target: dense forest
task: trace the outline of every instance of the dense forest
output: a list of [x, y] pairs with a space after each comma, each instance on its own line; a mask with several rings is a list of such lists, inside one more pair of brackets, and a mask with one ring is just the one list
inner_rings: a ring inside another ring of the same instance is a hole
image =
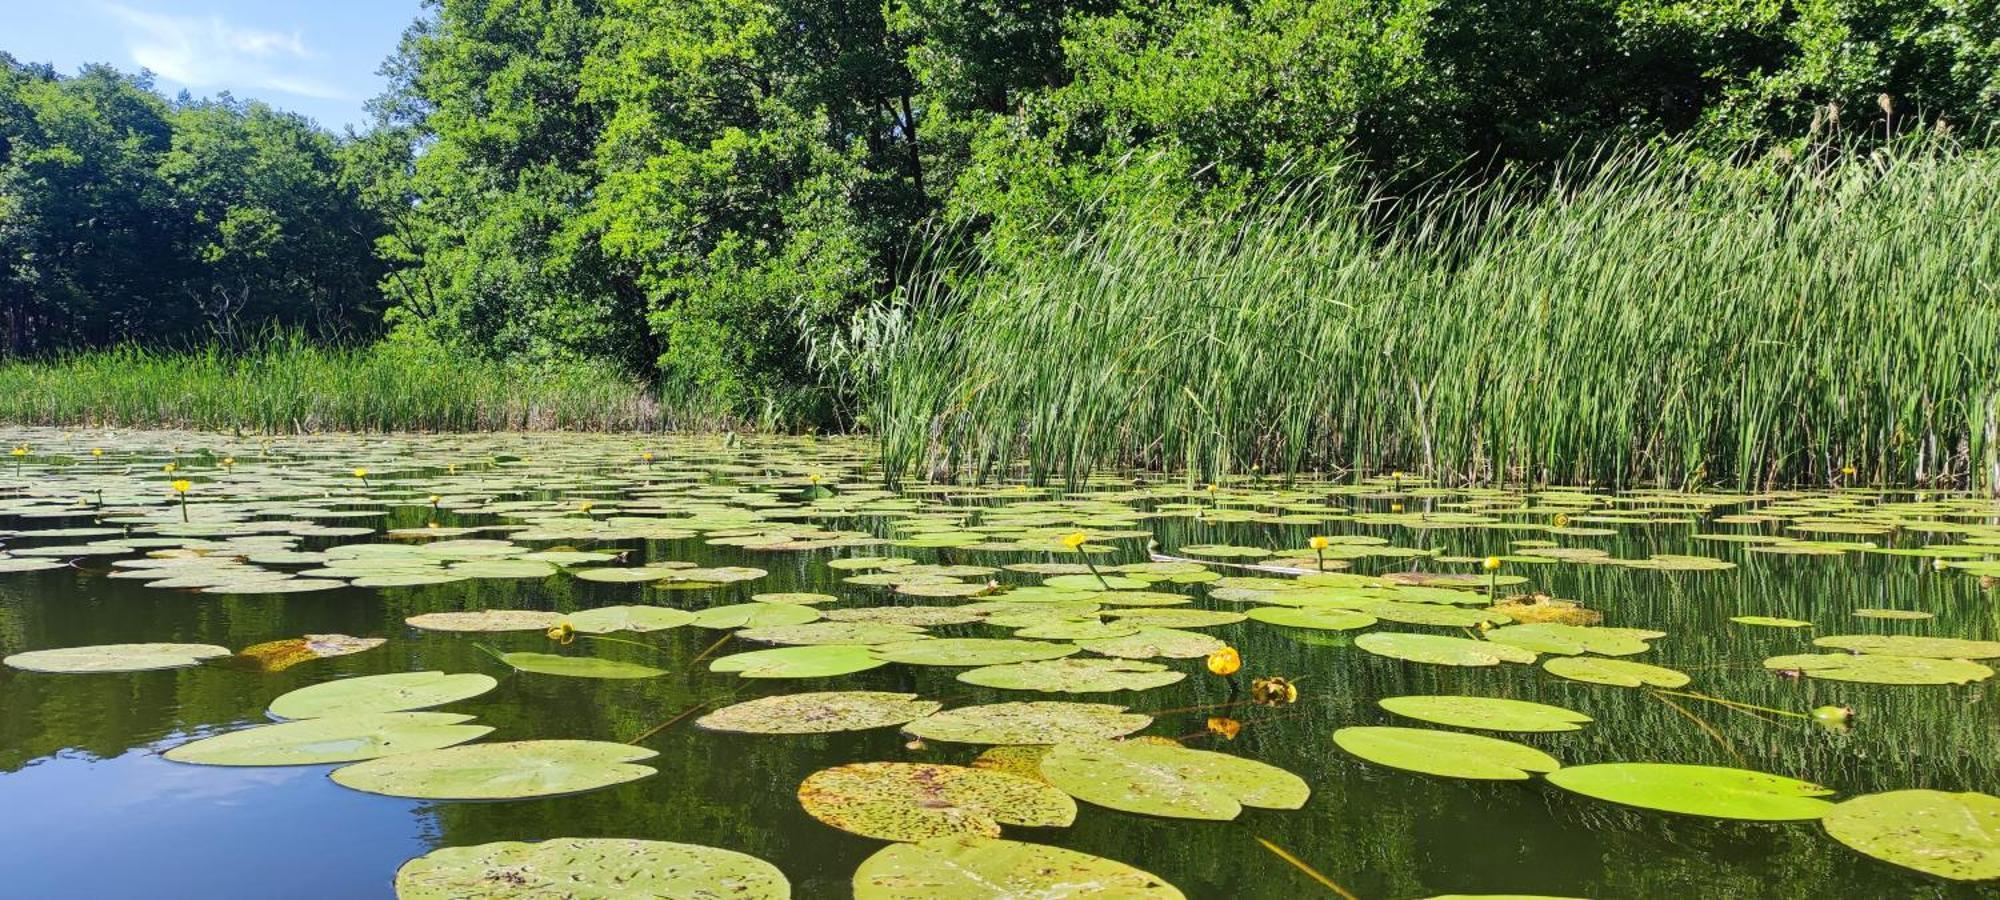
[[999, 3], [988, 0], [432, 0], [382, 69], [390, 82], [367, 133], [336, 135], [259, 102], [161, 97], [145, 77], [93, 66], [72, 75], [0, 55], [0, 352], [19, 357], [130, 342], [172, 347], [249, 345], [280, 329], [331, 342], [408, 341], [525, 365], [610, 364], [685, 402], [768, 420], [837, 421], [838, 377], [866, 323], [911, 280], [1035, 259], [1074, 234], [1133, 209], [1192, 220], [1316, 178], [1386, 196], [1498, 180], [1524, 192], [1548, 188], [1560, 163], [1651, 144], [1685, 170], [1733, 170], [1836, 142], [1848, 153], [1917, 133], [1979, 147], [2000, 104], [2000, 5], [1991, 0], [1101, 0]]

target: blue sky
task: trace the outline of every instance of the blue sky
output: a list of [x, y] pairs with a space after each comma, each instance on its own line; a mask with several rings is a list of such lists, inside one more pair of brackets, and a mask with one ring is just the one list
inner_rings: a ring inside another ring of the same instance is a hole
[[332, 130], [367, 124], [363, 103], [384, 87], [376, 68], [394, 49], [403, 29], [420, 13], [419, 0], [0, 0], [0, 49], [26, 62], [47, 62], [68, 73], [85, 63], [105, 62], [124, 70], [148, 69], [154, 73], [158, 89], [170, 96], [184, 89], [199, 97], [223, 91], [308, 115]]

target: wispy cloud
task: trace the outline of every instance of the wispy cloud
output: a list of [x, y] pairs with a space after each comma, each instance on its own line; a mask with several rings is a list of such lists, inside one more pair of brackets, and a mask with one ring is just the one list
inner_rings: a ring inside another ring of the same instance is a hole
[[143, 11], [110, 2], [101, 6], [123, 31], [126, 47], [134, 62], [170, 82], [195, 88], [265, 89], [299, 96], [328, 100], [350, 99], [344, 91], [296, 70], [300, 64], [315, 57], [300, 33], [275, 31], [233, 24], [217, 16], [182, 16]]

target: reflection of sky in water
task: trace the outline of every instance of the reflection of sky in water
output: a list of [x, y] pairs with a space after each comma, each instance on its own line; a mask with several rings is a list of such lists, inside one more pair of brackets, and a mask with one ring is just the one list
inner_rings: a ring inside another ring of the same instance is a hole
[[426, 852], [423, 820], [409, 813], [416, 804], [344, 790], [326, 778], [332, 766], [250, 768], [200, 767], [172, 763], [151, 750], [135, 750], [106, 761], [68, 753], [44, 758], [0, 781], [0, 847], [4, 847], [6, 885], [0, 894], [12, 898], [175, 898], [239, 894], [247, 883], [266, 885], [269, 895], [296, 898], [390, 896], [392, 872], [404, 859]]

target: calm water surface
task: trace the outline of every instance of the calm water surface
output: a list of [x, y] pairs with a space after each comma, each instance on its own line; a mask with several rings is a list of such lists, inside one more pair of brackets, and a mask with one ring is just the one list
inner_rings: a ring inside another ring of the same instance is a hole
[[[621, 836], [692, 842], [752, 853], [781, 867], [801, 897], [845, 897], [852, 871], [883, 843], [828, 828], [801, 811], [793, 792], [816, 769], [870, 759], [965, 763], [982, 748], [938, 743], [911, 750], [894, 729], [815, 736], [722, 735], [681, 722], [646, 739], [658, 775], [583, 795], [510, 802], [411, 802], [346, 790], [325, 777], [332, 766], [241, 769], [174, 764], [160, 753], [193, 737], [267, 721], [263, 708], [285, 691], [343, 676], [425, 670], [495, 674], [499, 689], [449, 707], [497, 728], [488, 740], [573, 737], [628, 742], [694, 706], [807, 690], [877, 689], [916, 692], [954, 706], [1007, 699], [1081, 699], [1161, 711], [1230, 701], [1197, 660], [1166, 660], [1190, 678], [1147, 693], [1061, 697], [979, 689], [952, 680], [956, 670], [898, 665], [828, 680], [757, 682], [709, 672], [700, 658], [722, 633], [685, 628], [644, 636], [659, 652], [607, 645], [591, 651], [668, 668], [664, 678], [613, 682], [508, 673], [474, 644], [549, 651], [542, 634], [457, 635], [411, 630], [403, 619], [421, 612], [489, 608], [568, 611], [622, 602], [708, 607], [767, 591], [824, 591], [851, 605], [940, 603], [842, 583], [827, 558], [884, 553], [959, 564], [1064, 561], [1054, 555], [879, 547], [767, 553], [691, 540], [621, 542], [630, 559], [763, 567], [767, 578], [698, 592], [573, 580], [482, 580], [414, 588], [229, 596], [160, 589], [104, 576], [113, 557], [90, 557], [58, 571], [0, 574], [0, 653], [101, 643], [167, 641], [243, 646], [316, 632], [388, 637], [386, 647], [270, 673], [226, 665], [134, 674], [52, 675], [0, 669], [0, 863], [7, 897], [388, 897], [397, 866], [436, 847], [563, 836]], [[1795, 719], [1774, 722], [1708, 704], [1560, 680], [1531, 665], [1462, 670], [1381, 659], [1351, 647], [1351, 633], [1293, 631], [1251, 622], [1209, 630], [1242, 649], [1246, 673], [1297, 677], [1303, 697], [1288, 709], [1229, 708], [1246, 726], [1232, 742], [1204, 734], [1208, 710], [1163, 715], [1147, 732], [1284, 766], [1310, 781], [1313, 797], [1301, 811], [1250, 810], [1230, 824], [1148, 818], [1085, 805], [1071, 829], [1008, 829], [1008, 837], [1084, 850], [1149, 869], [1195, 897], [1294, 897], [1326, 890], [1258, 845], [1264, 836], [1369, 900], [1451, 893], [1526, 893], [1602, 897], [1931, 897], [1981, 893], [1877, 862], [1838, 845], [1813, 824], [1741, 824], [1639, 811], [1578, 797], [1541, 782], [1485, 783], [1426, 777], [1361, 762], [1334, 747], [1331, 731], [1352, 724], [1405, 724], [1374, 706], [1385, 695], [1459, 693], [1535, 700], [1570, 707], [1596, 719], [1579, 733], [1515, 737], [1572, 764], [1631, 760], [1737, 765], [1805, 778], [1849, 794], [1913, 787], [1999, 792], [2000, 724], [1987, 686], [1884, 687], [1777, 678], [1759, 665], [1765, 656], [1808, 651], [1813, 633], [1899, 633], [2000, 638], [1994, 596], [1968, 575], [1933, 571], [1929, 559], [1863, 554], [1779, 557], [1689, 538], [1753, 502], [1677, 514], [1678, 522], [1616, 525], [1616, 536], [1557, 539], [1631, 558], [1669, 552], [1715, 556], [1739, 564], [1722, 572], [1661, 572], [1566, 564], [1512, 567], [1536, 589], [1602, 610], [1608, 623], [1667, 631], [1644, 660], [1694, 674], [1693, 690], [1793, 711], [1839, 702], [1859, 711], [1855, 729], [1838, 734]], [[711, 487], [794, 493], [814, 467], [856, 491], [870, 488], [865, 445], [700, 445], [644, 468], [634, 461], [639, 438], [566, 438], [540, 458], [526, 439], [281, 442], [288, 466], [337, 486], [355, 457], [370, 459], [370, 487], [331, 507], [382, 513], [356, 522], [378, 528], [420, 527], [434, 515], [421, 496], [454, 478], [517, 478], [517, 491], [487, 499], [619, 498]], [[1165, 550], [1204, 542], [1299, 548], [1310, 534], [1374, 534], [1400, 545], [1478, 557], [1543, 533], [1329, 524], [1210, 523], [1174, 514], [1141, 522]], [[130, 435], [73, 439], [118, 441], [115, 466], [67, 445], [68, 463], [161, 492], [163, 459], [219, 483], [229, 479], [191, 447], [252, 459], [265, 451], [254, 439]], [[1347, 509], [1454, 508], [1455, 495], [1381, 491], [1324, 500]], [[92, 525], [87, 505], [71, 515], [0, 516], [0, 533]], [[38, 462], [0, 479], [0, 500], [50, 492]], [[1015, 497], [913, 493], [925, 508], [991, 508]], [[1815, 631], [1743, 627], [1728, 620], [1745, 613], [1811, 619]], [[821, 527], [891, 534], [892, 514], [816, 520]], [[1351, 571], [1470, 570], [1468, 566], [1362, 558]], [[511, 522], [479, 503], [435, 516], [448, 526]], [[1928, 610], [1930, 621], [1856, 619], [1855, 608]], [[77, 539], [0, 536], [8, 551]], [[1915, 547], [1940, 536], [1900, 533], [1869, 540]], [[1126, 539], [1115, 562], [1145, 559], [1144, 540]], [[1000, 628], [957, 625], [935, 634], [1002, 636]], [[383, 537], [305, 538], [301, 550]], [[49, 446], [63, 438], [44, 432], [0, 436]], [[1186, 585], [1199, 607], [1238, 609]], [[1032, 584], [1038, 577], [1002, 571], [1003, 584]], [[304, 494], [339, 501], [336, 487]]]

